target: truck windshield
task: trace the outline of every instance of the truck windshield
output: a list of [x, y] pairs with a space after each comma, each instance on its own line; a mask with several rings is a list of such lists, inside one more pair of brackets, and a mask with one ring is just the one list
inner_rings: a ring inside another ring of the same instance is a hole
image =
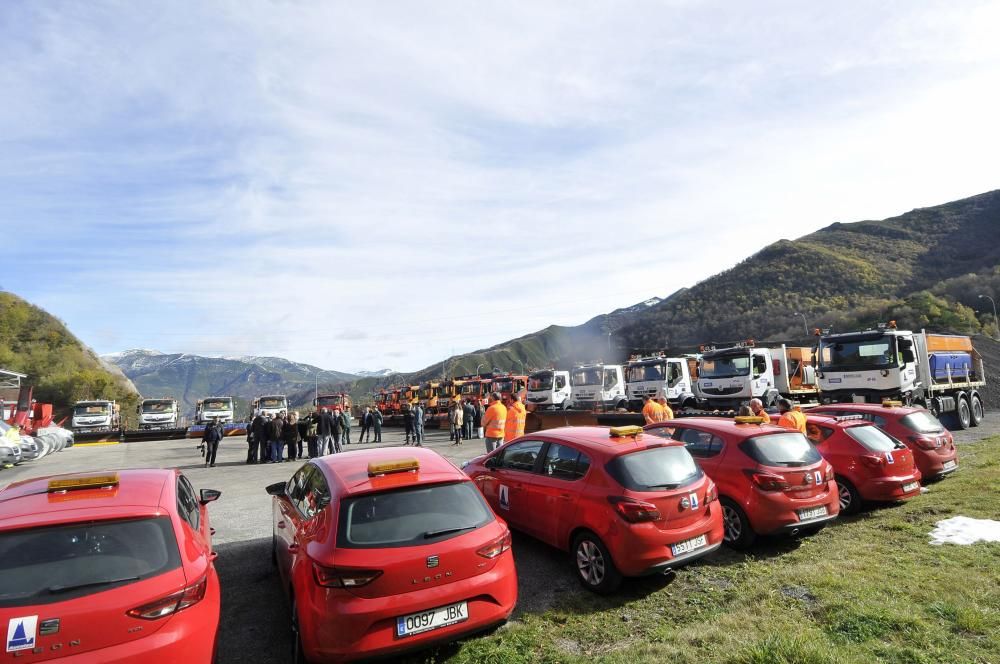
[[231, 401], [227, 399], [212, 399], [203, 401], [203, 410], [231, 410], [232, 406]]
[[465, 383], [461, 385], [460, 390], [462, 395], [480, 395], [480, 383], [476, 382], [471, 382], [469, 383]]
[[550, 372], [540, 374], [536, 374], [530, 377], [528, 387], [529, 391], [540, 391], [552, 389], [553, 384], [553, 374]]
[[142, 405], [142, 413], [168, 413], [173, 412], [173, 401], [162, 400], [164, 401], [145, 401]]
[[436, 396], [441, 397], [448, 397], [452, 396], [450, 393], [450, 386], [441, 386], [436, 388], [435, 392]]
[[286, 398], [282, 397], [261, 397], [259, 401], [259, 408], [274, 409], [282, 409], [287, 408]]
[[699, 367], [699, 379], [726, 378], [750, 375], [750, 358], [749, 353], [737, 355], [726, 355], [703, 358]]
[[79, 404], [74, 407], [74, 415], [107, 415], [109, 408], [107, 404], [99, 403], [101, 404]]
[[597, 385], [602, 384], [602, 371], [600, 368], [574, 369], [571, 378], [571, 386]]
[[513, 390], [513, 381], [509, 379], [495, 381], [494, 387], [495, 391], [503, 393], [511, 393]]
[[[317, 399], [317, 406], [321, 407], [330, 407], [338, 405], [342, 405], [342, 397], [338, 395], [331, 396], [322, 396]], [[268, 406], [264, 406], [262, 401], [262, 407], [270, 407]]]
[[879, 337], [822, 341], [820, 347], [820, 359], [821, 369], [825, 371], [844, 371], [891, 367], [896, 366], [893, 337], [887, 335]]
[[640, 364], [629, 366], [627, 376], [627, 382], [639, 382], [650, 381], [661, 382], [665, 380], [666, 372], [666, 362], [660, 362], [651, 364]]

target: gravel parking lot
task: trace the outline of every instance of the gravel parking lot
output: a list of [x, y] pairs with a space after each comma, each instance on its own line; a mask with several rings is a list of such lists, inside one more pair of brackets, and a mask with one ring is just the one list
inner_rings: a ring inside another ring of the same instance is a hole
[[[246, 465], [246, 444], [243, 438], [229, 438], [220, 447], [216, 468], [205, 468], [194, 439], [75, 447], [39, 461], [0, 471], [0, 486], [22, 479], [57, 473], [147, 467], [180, 467], [196, 487], [222, 490], [222, 498], [210, 506], [211, 522], [216, 529], [217, 567], [221, 578], [223, 601], [220, 634], [220, 663], [252, 662], [262, 664], [288, 662], [291, 645], [288, 628], [287, 607], [270, 563], [271, 522], [270, 517], [270, 498], [263, 489], [267, 484], [288, 479], [299, 463]], [[578, 586], [565, 554], [515, 533], [514, 546], [519, 578], [519, 603], [516, 615], [544, 611], [565, 593], [585, 593]], [[429, 430], [425, 444], [458, 464], [484, 452], [482, 440], [472, 440], [458, 447], [450, 445], [446, 432]], [[979, 428], [955, 434], [959, 445], [1000, 433], [1000, 415], [991, 413]], [[636, 580], [632, 592], [654, 592], [666, 582], [658, 577]], [[402, 433], [395, 429], [385, 429], [383, 446], [402, 445]], [[448, 657], [448, 647], [436, 653], [439, 660]], [[371, 448], [375, 445], [352, 445], [348, 449]], [[738, 555], [724, 550], [720, 555], [727, 558]]]

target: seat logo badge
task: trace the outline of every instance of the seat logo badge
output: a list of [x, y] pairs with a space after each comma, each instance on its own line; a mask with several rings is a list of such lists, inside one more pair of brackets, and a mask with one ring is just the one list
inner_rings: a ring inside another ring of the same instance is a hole
[[439, 564], [439, 556], [435, 555], [427, 556], [426, 563], [427, 568], [436, 568]]

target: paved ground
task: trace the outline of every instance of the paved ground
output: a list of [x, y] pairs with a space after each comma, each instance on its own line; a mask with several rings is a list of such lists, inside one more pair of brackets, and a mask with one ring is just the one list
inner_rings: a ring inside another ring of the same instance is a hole
[[[250, 662], [265, 664], [287, 662], [291, 645], [288, 632], [287, 608], [269, 561], [271, 536], [270, 498], [263, 489], [267, 484], [288, 479], [299, 464], [291, 463], [246, 466], [246, 440], [231, 437], [221, 444], [215, 468], [205, 468], [194, 440], [159, 441], [99, 446], [78, 446], [35, 462], [0, 472], [0, 487], [21, 479], [56, 473], [147, 467], [180, 467], [196, 487], [221, 489], [222, 498], [210, 506], [212, 525], [216, 528], [217, 566], [222, 583], [223, 603], [220, 637], [220, 664]], [[565, 555], [531, 539], [515, 534], [514, 545], [520, 592], [517, 614], [545, 611], [564, 593], [586, 593], [579, 588]], [[446, 432], [429, 430], [425, 444], [458, 464], [485, 452], [482, 440], [472, 440], [459, 447], [450, 445]], [[991, 413], [979, 428], [954, 434], [959, 445], [1000, 433], [1000, 414]], [[662, 579], [650, 578], [633, 581], [631, 594], [654, 592], [664, 584]], [[398, 429], [385, 429], [383, 446], [400, 445], [403, 437]], [[448, 657], [448, 647], [436, 653], [439, 660]], [[352, 445], [348, 449], [370, 448], [374, 445]], [[725, 551], [722, 556], [739, 555]]]

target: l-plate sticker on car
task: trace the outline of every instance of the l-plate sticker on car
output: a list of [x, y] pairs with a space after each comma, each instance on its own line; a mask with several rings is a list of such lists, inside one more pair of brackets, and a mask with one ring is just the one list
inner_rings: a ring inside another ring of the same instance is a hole
[[22, 650], [34, 648], [36, 640], [38, 615], [21, 617], [9, 619], [6, 643], [6, 652], [14, 652]]
[[698, 509], [699, 504], [698, 499], [697, 493], [689, 493], [690, 506], [692, 510]]
[[508, 510], [510, 509], [509, 496], [509, 488], [505, 485], [499, 485], [499, 505], [501, 509]]
[[822, 474], [819, 470], [814, 472], [815, 484], [818, 486], [822, 484]]
[[887, 464], [894, 464], [894, 460], [891, 452], [886, 452], [886, 460]]

